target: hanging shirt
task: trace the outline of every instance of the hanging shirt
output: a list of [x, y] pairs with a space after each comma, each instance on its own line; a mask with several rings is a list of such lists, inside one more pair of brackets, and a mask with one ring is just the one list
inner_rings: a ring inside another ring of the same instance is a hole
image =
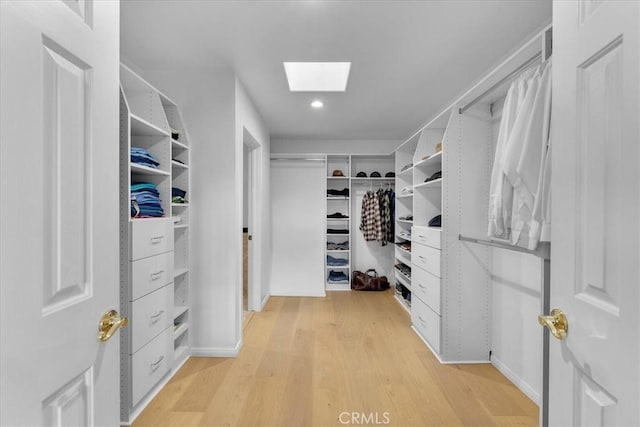
[[[550, 62], [536, 68], [532, 76], [525, 75], [516, 82], [515, 90], [524, 93], [521, 104], [514, 110], [511, 104], [503, 119], [509, 121], [504, 125], [505, 132], [512, 125], [505, 140], [500, 132], [494, 167], [494, 172], [498, 171], [498, 179], [501, 170], [504, 178], [495, 188], [493, 174], [490, 207], [489, 235], [493, 237], [509, 238], [512, 244], [531, 249], [537, 247], [548, 205], [543, 200], [549, 193], [545, 184], [545, 175], [547, 171], [551, 94], [551, 67]], [[510, 123], [511, 115], [515, 110], [515, 119]]]
[[376, 194], [378, 198], [380, 207], [381, 231], [381, 245], [385, 247], [390, 240], [388, 237], [391, 226], [391, 216], [389, 198], [387, 193], [384, 189], [379, 189]]
[[550, 192], [549, 182], [550, 178], [549, 150], [550, 140], [551, 100], [551, 61], [545, 64], [540, 80], [540, 84], [535, 98], [533, 112], [526, 135], [517, 169], [519, 180], [518, 185], [514, 187], [514, 193], [520, 204], [520, 210], [522, 214], [520, 226], [529, 233], [526, 237], [521, 235], [518, 245], [532, 250], [536, 248], [540, 240], [543, 227], [546, 222], [548, 226], [548, 211]]
[[387, 242], [394, 242], [395, 230], [395, 192], [391, 189], [386, 190], [386, 194], [389, 199], [390, 220], [390, 224], [387, 230]]
[[378, 241], [382, 239], [382, 231], [380, 213], [380, 204], [377, 195], [371, 191], [367, 191], [362, 200], [361, 215], [361, 221], [359, 229], [361, 230], [366, 241]]
[[[513, 189], [507, 180], [502, 169], [502, 159], [508, 138], [523, 98], [522, 93], [524, 90], [524, 77], [521, 76], [510, 86], [504, 103], [496, 147], [491, 179], [490, 190], [489, 211], [488, 216], [489, 220], [488, 237], [507, 238], [509, 233], [509, 226], [507, 222], [510, 216], [511, 200]], [[505, 206], [510, 207], [505, 210]]]

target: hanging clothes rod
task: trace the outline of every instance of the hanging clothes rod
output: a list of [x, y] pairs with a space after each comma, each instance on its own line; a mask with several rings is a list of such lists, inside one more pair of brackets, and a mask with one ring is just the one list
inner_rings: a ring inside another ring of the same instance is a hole
[[312, 158], [270, 158], [270, 160], [275, 161], [320, 161], [324, 162], [325, 160], [326, 159]]
[[459, 234], [457, 238], [461, 241], [465, 241], [509, 250], [519, 252], [530, 254], [546, 260], [550, 260], [550, 244], [546, 242], [541, 242], [536, 250], [531, 250], [496, 241], [480, 239], [468, 237], [463, 236]]
[[501, 79], [496, 83], [475, 98], [464, 106], [459, 109], [459, 114], [462, 114], [498, 87], [503, 84], [514, 79], [515, 78], [532, 65], [534, 64], [542, 58], [542, 52], [540, 51], [516, 69]]

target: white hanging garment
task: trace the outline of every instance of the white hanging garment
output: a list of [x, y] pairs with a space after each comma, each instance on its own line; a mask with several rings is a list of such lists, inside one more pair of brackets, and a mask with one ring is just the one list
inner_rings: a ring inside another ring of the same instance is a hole
[[[503, 160], [503, 169], [514, 190], [511, 223], [511, 244], [533, 249], [537, 247], [542, 225], [541, 212], [545, 173], [549, 138], [549, 118], [551, 103], [551, 64], [547, 63], [540, 72], [534, 75], [532, 83], [529, 87], [522, 107], [508, 141]], [[536, 200], [538, 200], [538, 212], [534, 212], [536, 207]]]
[[513, 187], [503, 172], [503, 160], [509, 137], [513, 129], [514, 124], [523, 104], [531, 78], [537, 72], [535, 67], [526, 71], [513, 82], [508, 90], [503, 109], [494, 158], [490, 188], [488, 237], [508, 239], [510, 235], [511, 221], [511, 212], [513, 200]]
[[534, 250], [540, 241], [550, 241], [551, 199], [551, 149], [550, 151], [551, 137], [551, 83], [552, 67], [550, 59], [543, 73], [541, 85], [541, 90], [544, 96], [543, 100], [544, 106], [540, 148], [542, 152], [541, 157], [542, 162], [540, 166], [540, 171], [537, 184], [534, 205], [532, 211], [532, 219], [529, 225], [529, 237], [528, 248]]

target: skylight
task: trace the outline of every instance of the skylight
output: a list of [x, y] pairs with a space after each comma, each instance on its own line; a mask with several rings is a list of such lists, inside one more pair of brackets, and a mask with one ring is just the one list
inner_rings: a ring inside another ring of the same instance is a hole
[[290, 91], [295, 92], [345, 92], [351, 64], [350, 62], [284, 62], [284, 66], [289, 86]]

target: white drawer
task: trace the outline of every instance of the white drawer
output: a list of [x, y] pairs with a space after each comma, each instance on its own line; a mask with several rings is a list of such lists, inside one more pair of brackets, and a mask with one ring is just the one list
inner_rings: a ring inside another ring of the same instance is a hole
[[131, 371], [132, 379], [132, 406], [137, 405], [140, 401], [165, 374], [170, 370], [173, 359], [173, 328], [167, 328], [164, 332], [136, 353], [132, 355]]
[[132, 286], [131, 294], [131, 299], [135, 300], [169, 283], [173, 282], [174, 278], [174, 272], [173, 268], [174, 262], [174, 252], [167, 252], [162, 254], [131, 262]]
[[417, 244], [412, 244], [412, 264], [423, 269], [432, 274], [438, 277], [441, 277], [440, 257], [441, 251], [425, 245]]
[[436, 353], [440, 354], [440, 324], [441, 318], [425, 304], [419, 299], [413, 299], [412, 297], [411, 310], [412, 322], [417, 331], [422, 335]]
[[430, 246], [437, 249], [441, 249], [441, 228], [428, 227], [424, 226], [413, 226], [412, 229], [412, 241], [418, 243], [425, 245]]
[[134, 219], [130, 222], [131, 226], [130, 234], [131, 238], [131, 260], [136, 260], [158, 254], [173, 251], [174, 238], [173, 233], [173, 225], [170, 218], [148, 218], [144, 219]]
[[130, 320], [132, 349], [131, 354], [135, 352], [165, 329], [173, 324], [173, 300], [174, 294], [173, 285], [169, 284], [133, 302], [131, 311]]
[[438, 314], [441, 314], [440, 308], [441, 304], [440, 298], [441, 292], [441, 279], [427, 272], [421, 268], [414, 268], [412, 271], [412, 298], [416, 297], [420, 299], [430, 307], [434, 311]]

